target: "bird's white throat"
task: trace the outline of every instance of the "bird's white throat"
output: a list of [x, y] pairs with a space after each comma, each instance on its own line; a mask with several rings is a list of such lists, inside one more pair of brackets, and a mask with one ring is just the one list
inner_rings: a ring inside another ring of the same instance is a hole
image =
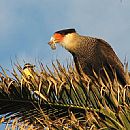
[[65, 35], [63, 40], [61, 44], [63, 47], [70, 51], [71, 51], [76, 48], [79, 43], [78, 43], [76, 39], [77, 39], [79, 35], [76, 33], [72, 33]]

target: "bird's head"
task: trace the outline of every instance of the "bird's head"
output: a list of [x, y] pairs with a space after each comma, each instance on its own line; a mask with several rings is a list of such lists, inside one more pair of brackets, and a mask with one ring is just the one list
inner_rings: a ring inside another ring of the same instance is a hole
[[26, 63], [23, 68], [23, 70], [27, 68], [32, 68], [32, 69], [36, 66], [29, 63]]
[[26, 63], [23, 68], [23, 73], [21, 74], [23, 74], [22, 78], [26, 81], [26, 78], [31, 79], [29, 78], [34, 78], [34, 72], [35, 74], [34, 69], [35, 65], [29, 64], [31, 63]]
[[76, 33], [75, 29], [63, 29], [65, 30], [56, 31], [51, 38], [48, 44], [50, 45], [52, 49], [56, 49], [56, 48], [55, 44], [58, 43], [62, 45], [62, 43], [64, 43], [66, 37], [70, 34]]

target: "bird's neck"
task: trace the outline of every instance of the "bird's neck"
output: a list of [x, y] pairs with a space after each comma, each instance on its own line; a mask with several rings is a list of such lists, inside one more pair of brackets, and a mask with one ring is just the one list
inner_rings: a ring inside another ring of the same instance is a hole
[[79, 38], [80, 40], [80, 35], [77, 33], [70, 33], [72, 34], [67, 34], [64, 38], [61, 44], [64, 48], [73, 53], [73, 52], [77, 50], [80, 45]]

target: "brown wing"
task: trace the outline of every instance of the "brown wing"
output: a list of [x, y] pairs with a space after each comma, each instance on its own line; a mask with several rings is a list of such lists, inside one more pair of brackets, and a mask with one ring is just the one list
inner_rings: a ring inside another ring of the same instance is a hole
[[125, 77], [123, 64], [121, 62], [114, 51], [108, 43], [101, 39], [97, 39], [98, 45], [99, 48], [101, 53], [106, 61], [102, 64], [106, 66], [112, 65], [110, 66], [115, 69], [118, 79], [122, 82], [123, 86], [124, 85], [126, 84], [126, 80]]

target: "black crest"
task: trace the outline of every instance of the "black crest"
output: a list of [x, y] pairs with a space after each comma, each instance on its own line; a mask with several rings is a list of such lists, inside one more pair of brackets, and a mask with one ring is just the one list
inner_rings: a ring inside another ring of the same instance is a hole
[[65, 30], [61, 30], [54, 32], [57, 33], [64, 35], [71, 33], [75, 33], [77, 31], [74, 29], [63, 29]]
[[27, 67], [31, 68], [34, 68], [36, 66], [29, 63], [26, 63], [23, 68], [24, 69], [29, 68]]

